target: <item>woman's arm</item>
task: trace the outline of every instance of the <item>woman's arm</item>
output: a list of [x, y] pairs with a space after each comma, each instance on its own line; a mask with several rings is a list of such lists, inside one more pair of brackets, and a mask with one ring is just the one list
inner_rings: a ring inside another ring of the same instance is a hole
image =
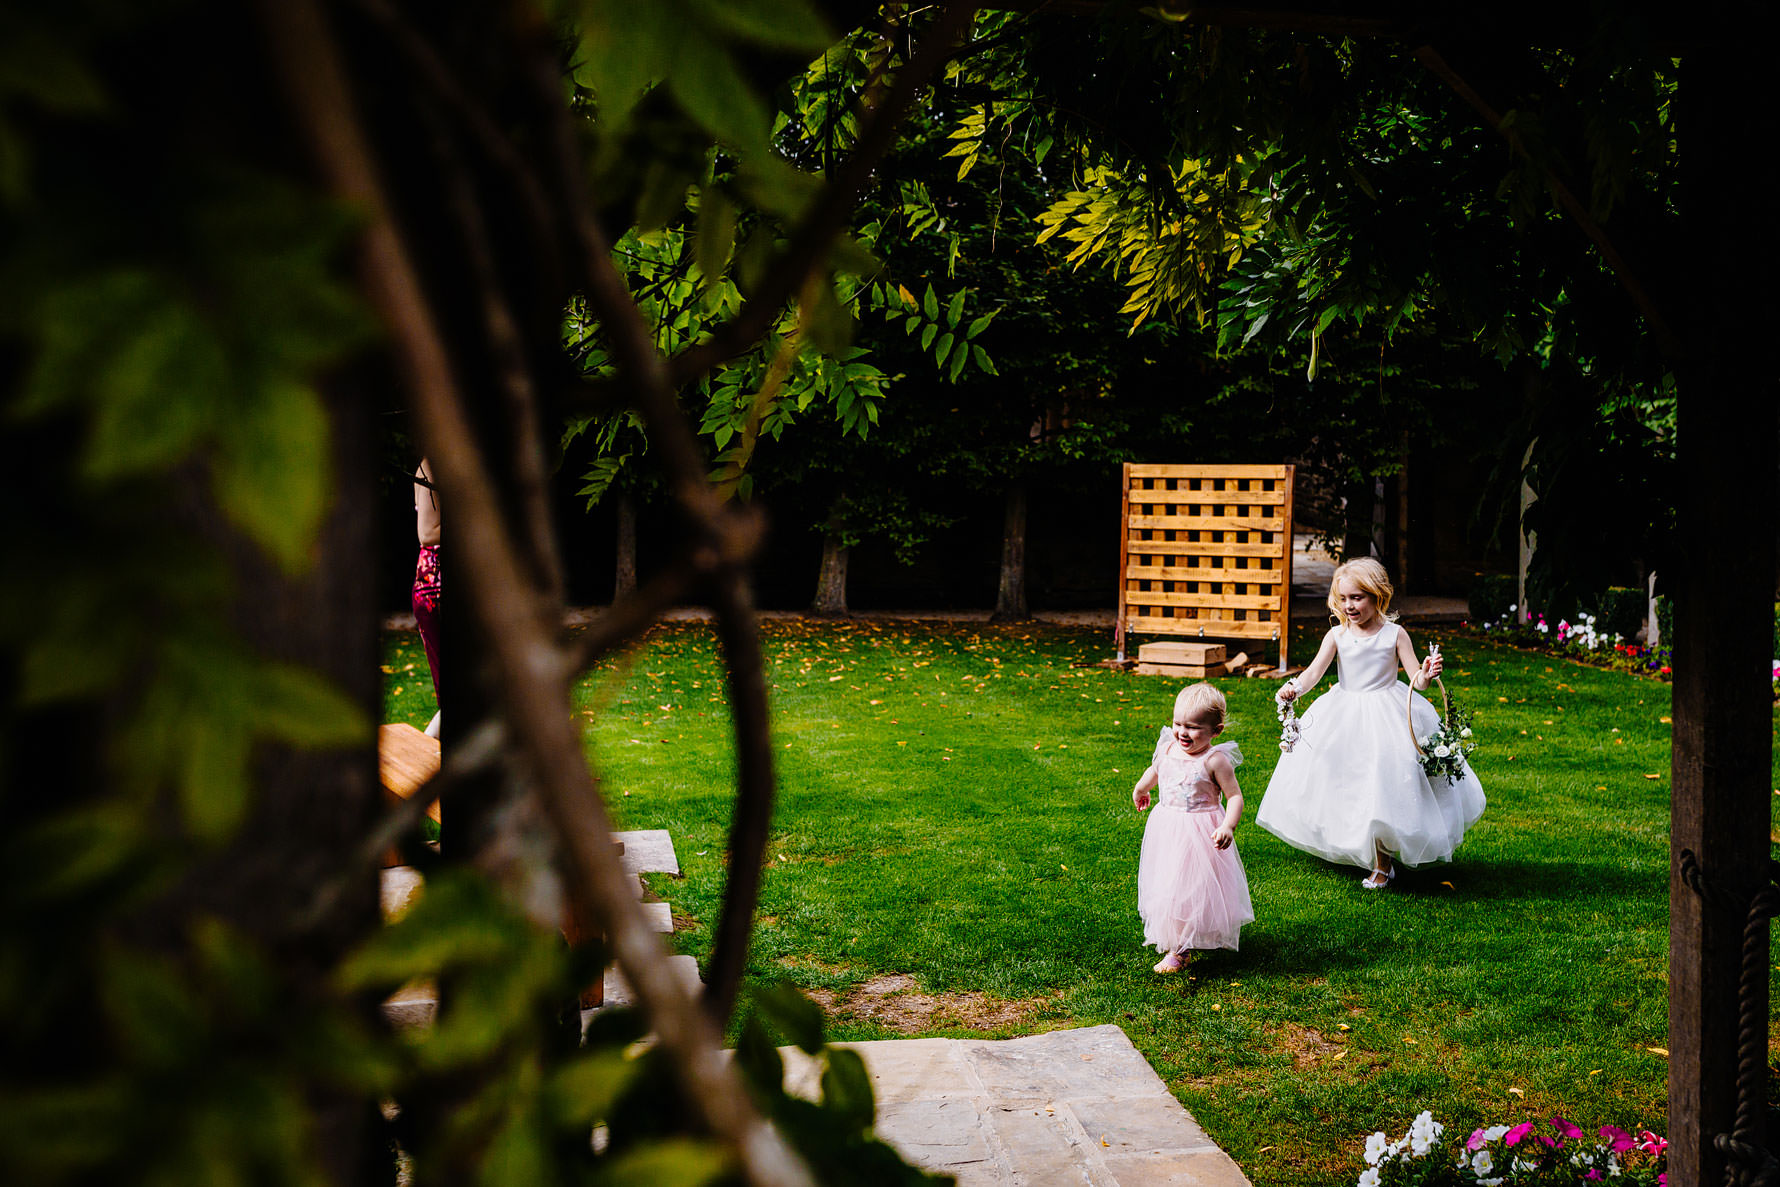
[[1244, 798], [1235, 774], [1233, 765], [1226, 755], [1216, 753], [1206, 762], [1207, 771], [1215, 781], [1226, 798], [1226, 807], [1223, 819], [1213, 835], [1214, 844], [1220, 849], [1228, 848], [1233, 842], [1234, 829], [1241, 817], [1244, 806]]
[[1284, 683], [1277, 695], [1278, 699], [1288, 703], [1309, 692], [1318, 683], [1333, 661], [1337, 651], [1337, 631], [1343, 628], [1334, 627], [1327, 633], [1317, 654], [1310, 665], [1297, 677]]
[[1425, 690], [1443, 670], [1443, 663], [1436, 651], [1429, 654], [1425, 661], [1417, 662], [1415, 652], [1407, 631], [1399, 628], [1397, 654], [1405, 672], [1409, 674], [1411, 687], [1418, 691]]

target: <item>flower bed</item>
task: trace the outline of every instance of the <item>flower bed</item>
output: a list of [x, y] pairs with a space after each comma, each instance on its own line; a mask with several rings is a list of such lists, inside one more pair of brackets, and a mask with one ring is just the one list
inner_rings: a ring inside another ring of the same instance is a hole
[[1627, 1187], [1666, 1187], [1666, 1140], [1647, 1130], [1635, 1135], [1613, 1126], [1601, 1126], [1593, 1138], [1563, 1117], [1552, 1117], [1549, 1126], [1528, 1122], [1511, 1127], [1499, 1125], [1475, 1130], [1462, 1144], [1446, 1138], [1446, 1127], [1424, 1110], [1401, 1138], [1393, 1141], [1380, 1131], [1369, 1136], [1364, 1149], [1366, 1168], [1357, 1178], [1357, 1187], [1552, 1187], [1612, 1180]]
[[[1460, 624], [1465, 631], [1493, 640], [1601, 667], [1630, 672], [1667, 681], [1672, 678], [1671, 649], [1666, 645], [1649, 647], [1600, 630], [1593, 615], [1579, 614], [1575, 623], [1563, 618], [1554, 626], [1541, 614], [1522, 619], [1516, 606], [1510, 606], [1508, 614], [1498, 620]], [[1775, 679], [1780, 682], [1780, 659], [1774, 663]]]

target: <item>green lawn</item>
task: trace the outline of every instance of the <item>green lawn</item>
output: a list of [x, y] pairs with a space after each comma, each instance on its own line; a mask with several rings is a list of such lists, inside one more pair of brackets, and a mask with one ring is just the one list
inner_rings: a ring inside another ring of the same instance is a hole
[[[1258, 914], [1238, 953], [1213, 954], [1172, 980], [1152, 975], [1135, 910], [1134, 883], [1143, 819], [1128, 799], [1180, 683], [1086, 666], [1111, 653], [1106, 632], [967, 626], [771, 623], [764, 626], [781, 786], [749, 975], [797, 982], [829, 1008], [834, 1039], [1015, 1034], [1108, 1022], [1122, 1026], [1175, 1093], [1257, 1184], [1334, 1180], [1357, 1169], [1358, 1145], [1373, 1128], [1400, 1130], [1423, 1107], [1455, 1126], [1565, 1115], [1583, 1124], [1663, 1125], [1666, 1034], [1668, 685], [1460, 639], [1445, 640], [1448, 687], [1475, 709], [1488, 811], [1451, 864], [1407, 872], [1390, 893], [1362, 892], [1359, 873], [1294, 852], [1251, 823], [1277, 755], [1271, 681], [1224, 680], [1249, 808], [1237, 833]], [[680, 949], [706, 959], [721, 893], [733, 763], [724, 691], [713, 632], [697, 624], [665, 627], [585, 682], [578, 701], [592, 758], [623, 827], [669, 829], [685, 875], [654, 884], [681, 917]], [[391, 637], [391, 718], [423, 722], [432, 704], [417, 640]]]

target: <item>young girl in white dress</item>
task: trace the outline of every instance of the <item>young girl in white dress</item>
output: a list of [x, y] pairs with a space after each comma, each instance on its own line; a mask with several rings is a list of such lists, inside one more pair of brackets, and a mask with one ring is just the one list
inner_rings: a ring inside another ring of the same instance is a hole
[[[1255, 819], [1259, 825], [1294, 847], [1332, 861], [1371, 870], [1361, 884], [1368, 889], [1383, 889], [1395, 879], [1399, 867], [1450, 859], [1466, 830], [1479, 819], [1486, 805], [1482, 787], [1467, 765], [1458, 781], [1430, 780], [1419, 763], [1413, 737], [1427, 737], [1439, 723], [1438, 711], [1415, 690], [1425, 689], [1443, 668], [1437, 651], [1418, 664], [1410, 639], [1388, 610], [1394, 590], [1382, 565], [1370, 557], [1342, 563], [1334, 572], [1327, 604], [1336, 620], [1311, 665], [1276, 695], [1287, 704], [1313, 689], [1333, 661], [1338, 664], [1338, 684], [1301, 716], [1301, 740], [1280, 758]], [[1411, 676], [1407, 690], [1397, 679], [1399, 666]], [[1405, 697], [1411, 700], [1414, 736], [1405, 712]]]
[[1157, 805], [1147, 821], [1140, 854], [1137, 900], [1146, 942], [1165, 955], [1153, 968], [1158, 973], [1178, 972], [1194, 950], [1238, 947], [1240, 928], [1255, 919], [1244, 871], [1232, 837], [1245, 803], [1233, 769], [1243, 760], [1235, 743], [1212, 744], [1224, 727], [1227, 710], [1225, 697], [1208, 683], [1189, 686], [1177, 696], [1172, 726], [1162, 728], [1150, 763], [1133, 788], [1133, 803], [1141, 812], [1151, 806], [1150, 790], [1159, 787]]

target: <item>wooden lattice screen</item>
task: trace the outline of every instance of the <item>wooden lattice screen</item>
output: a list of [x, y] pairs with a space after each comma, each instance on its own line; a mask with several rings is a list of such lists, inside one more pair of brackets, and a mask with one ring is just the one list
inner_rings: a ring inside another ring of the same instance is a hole
[[1286, 668], [1291, 580], [1293, 467], [1289, 465], [1152, 465], [1127, 463], [1123, 468], [1119, 599], [1115, 641], [1123, 661], [1127, 633], [1278, 641], [1280, 667]]

